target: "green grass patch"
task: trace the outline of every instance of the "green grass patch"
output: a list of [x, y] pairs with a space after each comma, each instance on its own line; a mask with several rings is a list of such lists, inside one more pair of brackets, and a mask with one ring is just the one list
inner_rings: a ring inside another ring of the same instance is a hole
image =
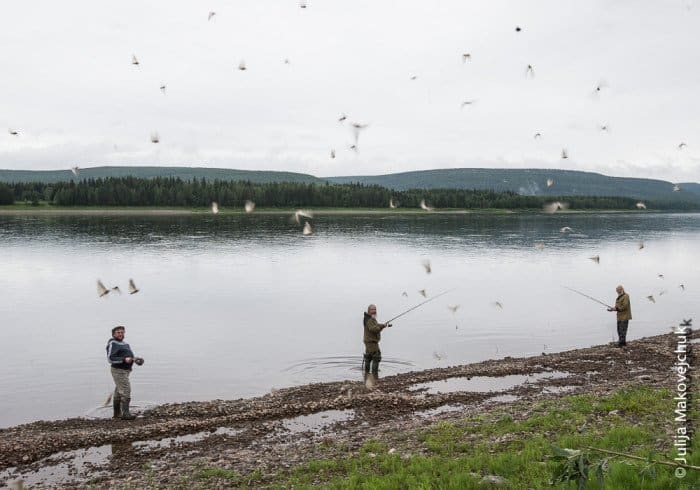
[[[490, 488], [495, 485], [484, 477], [492, 476], [501, 479], [499, 488], [552, 488], [551, 482], [561, 468], [561, 462], [555, 460], [552, 446], [582, 450], [587, 446], [622, 452], [646, 458], [650, 456], [668, 461], [673, 459], [673, 395], [670, 390], [645, 387], [626, 388], [606, 397], [587, 395], [571, 396], [534, 405], [525, 403], [502, 407], [490, 413], [467, 417], [451, 423], [441, 422], [402, 441], [396, 452], [389, 455], [390, 442], [371, 440], [358, 451], [343, 458], [314, 460], [289, 472], [280, 473], [272, 486], [276, 488], [310, 488], [318, 486], [335, 489], [384, 489], [427, 488], [454, 489]], [[605, 468], [605, 489], [681, 489], [700, 488], [700, 474], [690, 469], [683, 479], [675, 478], [673, 468], [660, 465], [647, 466], [645, 462], [622, 457], [614, 457], [593, 451], [585, 451], [591, 465], [600, 464]], [[689, 450], [689, 464], [700, 465], [700, 441], [696, 438]], [[591, 489], [600, 488], [592, 471], [581, 488]], [[577, 488], [576, 483], [560, 482], [553, 488]], [[528, 417], [518, 416], [527, 409]]]

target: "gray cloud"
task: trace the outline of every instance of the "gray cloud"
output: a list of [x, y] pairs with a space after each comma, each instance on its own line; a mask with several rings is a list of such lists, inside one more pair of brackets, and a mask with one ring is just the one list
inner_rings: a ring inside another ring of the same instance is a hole
[[[42, 169], [97, 165], [205, 165], [236, 168], [288, 170], [324, 175], [376, 174], [428, 168], [474, 166], [571, 168], [617, 175], [700, 181], [699, 96], [700, 70], [695, 63], [700, 9], [682, 2], [588, 2], [580, 5], [558, 2], [431, 2], [311, 1], [305, 10], [292, 0], [232, 4], [218, 0], [205, 7], [191, 2], [122, 2], [105, 7], [85, 0], [62, 4], [47, 1], [8, 3], [0, 20], [0, 56], [3, 74], [0, 84], [0, 168]], [[358, 154], [348, 149], [354, 140], [347, 126], [351, 120], [370, 124], [360, 137]], [[150, 132], [158, 131], [162, 143], [150, 144]], [[535, 78], [524, 76], [528, 63], [534, 66]], [[340, 112], [349, 114], [344, 126], [336, 122]], [[20, 137], [10, 136], [2, 127], [18, 129]], [[609, 135], [596, 129], [604, 123], [612, 127]], [[561, 148], [568, 148], [570, 159], [560, 160]], [[461, 53], [472, 53], [471, 61], [462, 64]], [[460, 108], [462, 100], [476, 99], [475, 104]], [[236, 68], [243, 58], [248, 68], [244, 73]], [[602, 79], [608, 84], [599, 93], [594, 90]], [[686, 150], [677, 151], [679, 141], [687, 142]], [[141, 65], [130, 65], [134, 53]], [[208, 10], [218, 14], [208, 23]], [[332, 147], [338, 158], [328, 157]], [[165, 95], [158, 88], [167, 83]]]

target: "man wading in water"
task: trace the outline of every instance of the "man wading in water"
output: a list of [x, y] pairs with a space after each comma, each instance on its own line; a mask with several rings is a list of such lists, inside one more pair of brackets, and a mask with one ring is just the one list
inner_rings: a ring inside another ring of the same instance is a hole
[[364, 370], [365, 374], [371, 373], [378, 376], [379, 364], [381, 360], [381, 352], [379, 348], [379, 342], [381, 338], [381, 331], [385, 328], [393, 326], [388, 323], [382, 324], [378, 323], [376, 319], [377, 309], [375, 304], [370, 304], [364, 315], [363, 323], [364, 325], [364, 336], [363, 340], [365, 345], [365, 352], [363, 360]]
[[114, 411], [113, 418], [120, 418], [124, 420], [132, 420], [136, 418], [129, 410], [131, 391], [129, 377], [134, 363], [141, 366], [144, 362], [142, 358], [135, 357], [128, 343], [124, 342], [125, 330], [125, 326], [118, 326], [112, 329], [112, 337], [108, 342], [106, 347], [108, 362], [110, 363], [112, 376], [115, 383], [115, 389], [113, 397], [113, 407]]

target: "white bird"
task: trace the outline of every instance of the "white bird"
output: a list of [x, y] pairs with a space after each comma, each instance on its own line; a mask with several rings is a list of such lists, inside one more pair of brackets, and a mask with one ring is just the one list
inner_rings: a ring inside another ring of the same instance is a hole
[[682, 142], [678, 145], [678, 149], [680, 150], [684, 149], [687, 145], [686, 143]]
[[150, 138], [152, 143], [159, 143], [160, 140], [157, 132], [152, 132]]
[[564, 159], [568, 159], [568, 153], [566, 149], [562, 149], [561, 158]]
[[139, 292], [141, 290], [140, 289], [136, 287], [134, 281], [130, 277], [129, 281], [128, 290], [129, 290], [129, 294], [135, 294]]
[[536, 132], [533, 137], [535, 139], [541, 138], [541, 136], [542, 136], [540, 132]]
[[161, 83], [160, 88], [161, 91], [164, 95], [166, 91], [166, 84], [162, 84]]
[[503, 306], [501, 302], [497, 301], [496, 301], [492, 303], [494, 307], [496, 307], [500, 309], [503, 309]]
[[571, 227], [567, 226], [563, 226], [565, 227], [560, 228], [560, 232], [562, 233], [566, 233], [571, 232], [573, 231]]
[[644, 242], [639, 242], [638, 246], [639, 250], [640, 250], [644, 249], [645, 245]]
[[339, 116], [338, 121], [340, 123], [344, 122], [347, 118], [347, 115], [343, 113]]
[[102, 297], [106, 295], [110, 292], [104, 285], [100, 280], [97, 280], [97, 290], [99, 297]]
[[476, 101], [477, 100], [471, 99], [470, 100], [466, 100], [462, 102], [460, 107], [463, 109], [465, 106], [469, 105], [473, 105]]
[[217, 202], [212, 202], [211, 205], [211, 210], [213, 214], [218, 214], [219, 212], [219, 208]]
[[284, 59], [284, 64], [290, 64], [290, 60], [287, 58]]
[[300, 224], [300, 217], [311, 219], [313, 218], [313, 213], [310, 211], [302, 210], [298, 210], [294, 212], [294, 213], [291, 217], [291, 221], [297, 223], [295, 224]]
[[132, 55], [132, 65], [138, 65], [140, 64], [136, 56], [134, 55]]
[[417, 79], [417, 75], [411, 75], [410, 78], [410, 80], [415, 80]]
[[333, 149], [331, 149], [330, 155], [331, 159], [334, 159], [336, 156], [335, 150]]
[[569, 206], [568, 203], [555, 201], [557, 202], [548, 203], [543, 206], [543, 210], [547, 213], [552, 214], [558, 211], [568, 209]]
[[246, 200], [244, 206], [245, 212], [247, 213], [251, 213], [253, 212], [255, 208], [255, 204], [254, 202], [250, 200]]
[[650, 295], [646, 297], [650, 302], [655, 303], [655, 299], [654, 299], [653, 295]]
[[599, 264], [600, 262], [600, 256], [598, 255], [590, 257], [589, 258], [589, 259]]
[[457, 310], [458, 310], [461, 305], [457, 304], [458, 305], [448, 305], [448, 309], [454, 314], [455, 314]]
[[244, 71], [247, 69], [246, 66], [246, 64], [244, 60], [241, 60], [239, 63], [238, 68], [239, 70]]
[[111, 289], [112, 292], [115, 292], [121, 295], [122, 294], [120, 288], [117, 286], [113, 287]]
[[647, 208], [645, 204], [645, 203], [641, 202], [641, 201], [636, 203], [636, 207], [639, 209], [645, 209]]
[[362, 123], [353, 122], [352, 125], [355, 144], [354, 143], [355, 150], [357, 149], [360, 132], [362, 130], [367, 128], [369, 124], [360, 124]]
[[659, 296], [663, 295], [667, 293], [667, 290], [663, 290], [658, 293]]
[[422, 264], [425, 269], [426, 273], [429, 274], [432, 272], [431, 265], [430, 261], [426, 259], [426, 260], [423, 261]]
[[211, 10], [208, 14], [208, 19], [206, 20], [210, 21], [216, 14], [216, 12], [212, 11]]
[[555, 181], [551, 178], [547, 178], [546, 183], [547, 188], [549, 188], [553, 186], [554, 182]]
[[79, 167], [77, 166], [73, 166], [75, 167], [71, 167], [71, 172], [76, 176], [78, 176], [79, 172]]
[[659, 278], [664, 279], [664, 275], [662, 274], [657, 274], [657, 275]]
[[539, 243], [535, 243], [535, 248], [541, 251], [542, 250], [544, 250], [545, 246], [546, 245], [542, 242], [537, 242]]
[[673, 191], [674, 192], [680, 192], [681, 190], [680, 186], [678, 184], [674, 184]]
[[390, 198], [389, 205], [389, 206], [391, 209], [395, 209], [397, 206], [393, 198]]
[[18, 136], [19, 134], [19, 132], [11, 128], [9, 128], [8, 131], [9, 134], [14, 136]]
[[406, 291], [405, 290], [402, 294], [402, 296], [407, 297], [408, 297], [408, 295]]
[[421, 289], [423, 290], [419, 290], [418, 293], [422, 295], [422, 296], [427, 298], [427, 293], [426, 289]]
[[679, 287], [682, 291], [685, 291], [685, 286], [682, 284], [680, 284]]
[[300, 0], [300, 4], [299, 2], [300, 8], [305, 9], [307, 8], [307, 1], [305, 0]]
[[470, 62], [471, 60], [471, 54], [469, 53], [463, 53], [462, 56], [462, 62], [464, 63], [469, 60]]
[[434, 209], [433, 207], [426, 204], [425, 200], [421, 200], [420, 203], [420, 208], [426, 211], [433, 211]]
[[303, 230], [303, 235], [306, 236], [311, 235], [312, 233], [312, 228], [308, 221], [305, 221], [304, 227]]
[[529, 76], [530, 78], [534, 78], [535, 74], [534, 73], [534, 69], [532, 65], [530, 64], [528, 64], [526, 70], [526, 77]]

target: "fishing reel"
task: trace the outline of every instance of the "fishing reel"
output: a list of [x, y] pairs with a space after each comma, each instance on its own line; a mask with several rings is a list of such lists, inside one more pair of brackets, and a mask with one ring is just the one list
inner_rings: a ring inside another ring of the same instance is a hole
[[143, 358], [139, 357], [135, 357], [134, 359], [134, 363], [140, 366], [142, 366], [144, 363], [145, 362]]

